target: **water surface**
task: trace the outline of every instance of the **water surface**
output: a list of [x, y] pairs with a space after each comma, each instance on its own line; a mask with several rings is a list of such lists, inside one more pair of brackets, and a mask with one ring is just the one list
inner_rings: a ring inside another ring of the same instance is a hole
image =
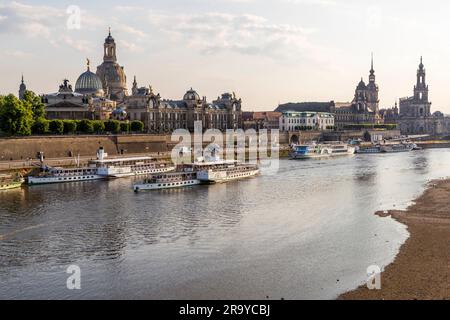
[[[330, 299], [364, 282], [369, 265], [385, 266], [391, 262], [408, 235], [405, 227], [389, 218], [378, 218], [373, 213], [379, 210], [407, 207], [423, 190], [426, 183], [432, 179], [450, 176], [450, 150], [441, 149], [399, 154], [362, 155], [329, 160], [293, 161], [282, 159], [278, 175], [261, 177], [233, 183], [135, 194], [131, 188], [133, 179], [39, 186], [0, 193], [0, 298], [5, 299], [79, 299], [84, 298], [169, 299]], [[81, 290], [71, 291], [66, 288], [67, 268], [70, 264], [81, 267]]]

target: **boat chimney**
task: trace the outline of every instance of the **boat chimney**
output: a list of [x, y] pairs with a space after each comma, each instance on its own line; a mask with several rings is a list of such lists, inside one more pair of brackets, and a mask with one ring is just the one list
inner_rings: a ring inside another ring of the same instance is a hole
[[97, 160], [98, 160], [102, 161], [103, 160], [107, 157], [107, 152], [106, 154], [103, 147], [100, 147], [97, 152]]

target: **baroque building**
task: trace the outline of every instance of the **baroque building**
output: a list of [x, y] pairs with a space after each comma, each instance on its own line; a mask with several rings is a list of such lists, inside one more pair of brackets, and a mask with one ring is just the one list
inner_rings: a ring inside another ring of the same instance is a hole
[[[117, 47], [110, 30], [104, 44], [103, 61], [94, 74], [90, 69], [90, 61], [87, 62], [87, 70], [78, 77], [74, 90], [68, 80], [64, 80], [57, 93], [43, 94], [41, 98], [45, 105], [47, 119], [66, 119], [79, 120], [83, 119], [98, 120], [116, 119], [123, 121], [131, 121], [138, 120], [144, 122], [146, 133], [169, 133], [177, 129], [185, 129], [193, 131], [195, 121], [201, 121], [204, 129], [217, 129], [222, 130], [242, 128], [242, 100], [237, 98], [235, 94], [225, 93], [212, 102], [207, 102], [206, 97], [202, 97], [193, 89], [188, 90], [181, 100], [162, 99], [160, 94], [155, 94], [152, 87], [139, 87], [135, 76], [130, 96], [128, 93], [124, 68], [117, 63]], [[26, 90], [26, 86], [22, 83], [20, 90]]]
[[429, 88], [426, 82], [426, 70], [424, 67], [422, 56], [417, 72], [416, 81], [413, 91], [413, 96], [400, 99], [399, 126], [402, 134], [427, 134], [436, 135], [443, 134], [448, 132], [448, 127], [446, 123], [446, 117], [440, 112], [431, 113], [431, 106], [432, 104], [429, 99]]
[[354, 97], [351, 103], [335, 103], [335, 115], [336, 125], [338, 129], [344, 129], [347, 125], [362, 124], [379, 124], [383, 123], [383, 119], [380, 114], [379, 105], [379, 86], [377, 85], [373, 61], [373, 57], [372, 55], [371, 68], [369, 72], [369, 81], [367, 86], [362, 77], [356, 88]]
[[117, 62], [117, 47], [114, 39], [111, 35], [111, 30], [109, 30], [109, 34], [105, 40], [104, 46], [104, 50], [103, 63], [97, 67], [97, 75], [100, 79], [102, 83], [103, 90], [108, 93], [111, 99], [118, 102], [123, 100], [128, 94], [127, 85], [127, 81], [123, 66], [120, 66]]
[[206, 97], [201, 97], [195, 90], [191, 89], [187, 91], [182, 100], [174, 100], [162, 99], [160, 94], [155, 94], [152, 87], [139, 87], [135, 78], [133, 84], [132, 95], [125, 97], [123, 102], [118, 106], [125, 111], [129, 121], [138, 120], [143, 122], [148, 133], [161, 133], [170, 132], [176, 129], [186, 129], [193, 132], [195, 121], [202, 121], [203, 129], [217, 129], [221, 130], [242, 128], [242, 122], [241, 99], [237, 99], [235, 94], [226, 93], [211, 103], [207, 102]]
[[85, 119], [94, 120], [104, 120], [109, 119], [111, 114], [116, 107], [116, 102], [111, 100], [106, 96], [100, 79], [97, 75], [90, 71], [90, 63], [88, 59], [87, 67], [87, 71], [81, 74], [76, 81], [75, 89], [69, 84], [69, 80], [65, 79], [59, 88], [58, 92], [44, 95], [41, 98], [45, 106], [46, 116], [47, 119], [56, 119], [81, 120]]
[[379, 87], [376, 81], [373, 59], [372, 55], [371, 64], [371, 68], [369, 72], [369, 81], [367, 85], [362, 78], [356, 87], [352, 102], [316, 102], [294, 103], [290, 103], [279, 105], [275, 112], [282, 112], [291, 111], [302, 112], [322, 112], [334, 114], [334, 125], [336, 129], [341, 130], [346, 128], [346, 126], [358, 124], [383, 124], [383, 118], [380, 113], [379, 104]]

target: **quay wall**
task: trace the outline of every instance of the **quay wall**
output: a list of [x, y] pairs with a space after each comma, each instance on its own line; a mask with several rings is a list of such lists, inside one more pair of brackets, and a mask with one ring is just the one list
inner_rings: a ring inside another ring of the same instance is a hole
[[7, 161], [33, 159], [37, 159], [38, 152], [44, 152], [45, 158], [60, 158], [73, 157], [79, 154], [82, 156], [95, 156], [97, 149], [101, 146], [105, 148], [106, 152], [113, 154], [118, 154], [117, 139], [113, 136], [76, 136], [72, 137], [64, 136], [48, 136], [44, 137], [9, 138], [0, 139], [0, 161]]
[[[68, 158], [72, 158], [78, 155], [81, 157], [95, 157], [96, 151], [102, 146], [110, 156], [114, 156], [122, 154], [160, 154], [169, 152], [179, 141], [171, 142], [171, 135], [144, 135], [89, 135], [83, 136], [79, 135], [75, 136], [36, 136], [28, 137], [0, 138], [0, 162], [5, 161], [25, 161], [29, 159], [37, 159], [38, 152], [44, 152], [45, 159]], [[284, 145], [289, 143], [289, 133], [280, 133], [280, 145]], [[206, 145], [211, 142], [205, 142]]]

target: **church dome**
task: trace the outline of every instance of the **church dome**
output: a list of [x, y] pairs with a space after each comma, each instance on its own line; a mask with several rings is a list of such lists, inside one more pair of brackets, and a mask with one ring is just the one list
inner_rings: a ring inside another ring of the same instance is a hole
[[103, 87], [102, 82], [98, 76], [92, 72], [91, 72], [88, 67], [88, 70], [79, 76], [78, 80], [76, 81], [75, 90], [77, 93], [86, 94], [103, 94]]
[[365, 90], [367, 88], [365, 83], [362, 78], [357, 87], [357, 90]]
[[106, 39], [105, 38], [105, 43], [111, 44], [115, 42], [115, 41], [111, 34], [111, 29], [109, 29], [109, 33]]
[[200, 97], [196, 91], [191, 88], [191, 89], [187, 91], [183, 98], [183, 100], [200, 100]]

